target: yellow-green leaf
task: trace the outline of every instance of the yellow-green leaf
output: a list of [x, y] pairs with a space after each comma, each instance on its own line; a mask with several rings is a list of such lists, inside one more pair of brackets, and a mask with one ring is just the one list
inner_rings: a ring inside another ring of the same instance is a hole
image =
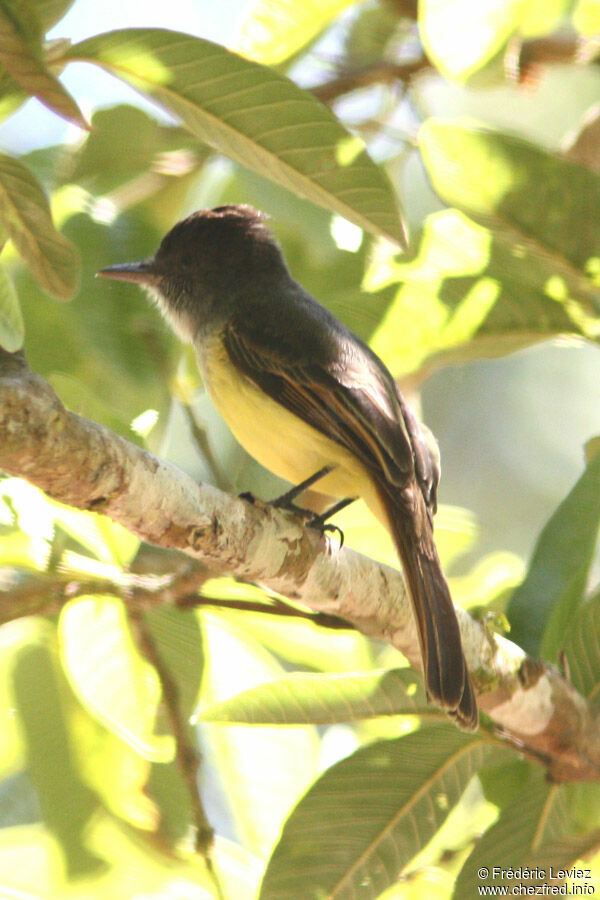
[[404, 234], [393, 189], [382, 170], [369, 158], [360, 139], [348, 133], [331, 112], [311, 95], [277, 72], [235, 54], [214, 43], [184, 34], [158, 29], [128, 29], [100, 35], [73, 46], [64, 58], [95, 63], [125, 81], [181, 119], [195, 135], [224, 154], [275, 182], [374, 233], [384, 235], [400, 245], [404, 244]]
[[304, 47], [329, 25], [347, 7], [354, 4], [357, 0], [306, 0], [300, 3], [295, 0], [256, 0], [247, 10], [234, 49], [246, 57], [270, 65], [276, 65], [284, 61]]
[[83, 128], [87, 128], [87, 124], [75, 101], [60, 82], [51, 72], [45, 64], [34, 8], [27, 0], [20, 0], [19, 4], [10, 3], [5, 0], [0, 0], [0, 63], [12, 79], [28, 94], [36, 97], [52, 111]]
[[411, 714], [420, 715], [430, 711], [421, 681], [411, 668], [353, 674], [292, 673], [243, 692], [227, 701], [210, 706], [199, 713], [198, 720], [216, 722], [234, 722], [246, 724], [325, 724], [353, 721], [385, 715]]
[[556, 28], [570, 8], [572, 0], [477, 0], [422, 0], [419, 4], [419, 21], [422, 40], [430, 58], [445, 78], [463, 83], [494, 60], [504, 49], [509, 39], [515, 34], [530, 37], [548, 34]]
[[54, 227], [47, 199], [41, 187], [29, 170], [16, 159], [0, 153], [0, 224], [11, 239], [43, 289], [58, 299], [70, 299], [76, 294], [79, 282], [79, 259], [74, 246]]
[[422, 0], [419, 4], [419, 24], [422, 41], [429, 57], [445, 78], [463, 82], [489, 62], [501, 49], [519, 25], [523, 14], [523, 0], [456, 0], [450, 3], [446, 0]]
[[160, 687], [156, 673], [135, 647], [127, 622], [123, 605], [117, 598], [108, 595], [88, 596], [80, 597], [66, 606], [62, 611], [59, 622], [60, 649], [64, 667], [73, 689], [88, 711], [144, 757], [152, 761], [168, 761], [173, 757], [174, 747], [171, 736], [154, 734], [155, 717], [160, 696]]
[[594, 337], [600, 329], [599, 318], [588, 313], [596, 288], [577, 273], [556, 275], [551, 259], [539, 254], [534, 246], [504, 230], [490, 229], [451, 209], [433, 214], [426, 219], [421, 235], [416, 236], [409, 258], [398, 261], [374, 256], [364, 285], [367, 290], [375, 290], [397, 282], [397, 292], [371, 340], [372, 347], [386, 362], [394, 374], [475, 358], [499, 356], [557, 334], [572, 333]]
[[573, 15], [573, 23], [576, 29], [582, 34], [588, 36], [596, 35], [600, 30], [600, 2], [597, 0], [579, 0], [575, 7]]

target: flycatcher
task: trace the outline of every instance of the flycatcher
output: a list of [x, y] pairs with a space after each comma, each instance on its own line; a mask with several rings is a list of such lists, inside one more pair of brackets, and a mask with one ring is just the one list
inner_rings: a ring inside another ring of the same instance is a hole
[[477, 727], [476, 700], [463, 654], [458, 622], [432, 537], [438, 470], [436, 452], [380, 359], [364, 343], [313, 298], [291, 276], [278, 246], [264, 224], [262, 215], [249, 207], [229, 205], [194, 213], [174, 227], [163, 240], [155, 256], [149, 260], [104, 268], [100, 276], [137, 283], [148, 291], [179, 337], [195, 347], [201, 374], [215, 404], [241, 445], [267, 469], [297, 485], [326, 468], [317, 490], [333, 498], [362, 498], [391, 535], [401, 560], [416, 619], [428, 696], [468, 730]]

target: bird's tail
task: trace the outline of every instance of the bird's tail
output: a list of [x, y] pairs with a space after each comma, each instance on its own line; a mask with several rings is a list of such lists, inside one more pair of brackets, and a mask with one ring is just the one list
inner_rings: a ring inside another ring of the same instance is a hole
[[401, 499], [380, 492], [380, 499], [386, 511], [391, 534], [402, 564], [416, 620], [423, 663], [425, 683], [430, 698], [446, 711], [465, 730], [475, 730], [478, 720], [476, 700], [463, 653], [459, 628], [448, 586], [436, 551], [431, 522], [420, 489], [403, 490]]

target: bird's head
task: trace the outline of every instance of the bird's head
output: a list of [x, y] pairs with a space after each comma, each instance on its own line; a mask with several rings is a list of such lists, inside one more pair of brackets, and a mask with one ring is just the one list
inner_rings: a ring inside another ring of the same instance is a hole
[[243, 205], [225, 205], [217, 208], [197, 211], [174, 226], [163, 239], [154, 257], [137, 262], [119, 264], [99, 270], [98, 276], [140, 284], [148, 292], [183, 340], [192, 341], [199, 330], [207, 326], [214, 327], [229, 317], [239, 297], [250, 291], [260, 291], [265, 285], [287, 273], [281, 251], [264, 223], [266, 216], [250, 207]]

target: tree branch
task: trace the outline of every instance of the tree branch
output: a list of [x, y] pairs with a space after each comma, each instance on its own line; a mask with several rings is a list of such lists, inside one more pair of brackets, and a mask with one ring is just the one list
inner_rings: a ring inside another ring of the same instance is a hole
[[[507, 80], [519, 84], [535, 84], [541, 69], [548, 66], [569, 64], [582, 65], [590, 62], [596, 49], [592, 41], [570, 36], [558, 35], [525, 41], [515, 37], [509, 41], [505, 53], [505, 72]], [[407, 86], [423, 72], [436, 69], [424, 51], [421, 56], [409, 62], [398, 63], [380, 62], [354, 69], [341, 70], [332, 78], [311, 88], [311, 92], [325, 104], [330, 104], [338, 98], [352, 91], [378, 84], [386, 85], [401, 84]]]
[[[24, 477], [61, 502], [108, 515], [149, 543], [182, 551], [218, 571], [261, 584], [316, 611], [340, 617], [368, 636], [385, 640], [403, 653], [415, 667], [420, 667], [420, 653], [411, 609], [400, 573], [337, 545], [337, 541], [307, 528], [295, 517], [260, 503], [252, 504], [206, 485], [198, 485], [184, 473], [102, 427], [65, 410], [50, 385], [30, 371], [23, 355], [0, 353], [0, 467], [12, 475]], [[550, 665], [533, 660], [509, 640], [492, 634], [457, 608], [466, 657], [479, 693], [480, 707], [526, 751], [548, 760], [549, 775], [559, 781], [600, 779], [600, 720], [585, 699]]]

